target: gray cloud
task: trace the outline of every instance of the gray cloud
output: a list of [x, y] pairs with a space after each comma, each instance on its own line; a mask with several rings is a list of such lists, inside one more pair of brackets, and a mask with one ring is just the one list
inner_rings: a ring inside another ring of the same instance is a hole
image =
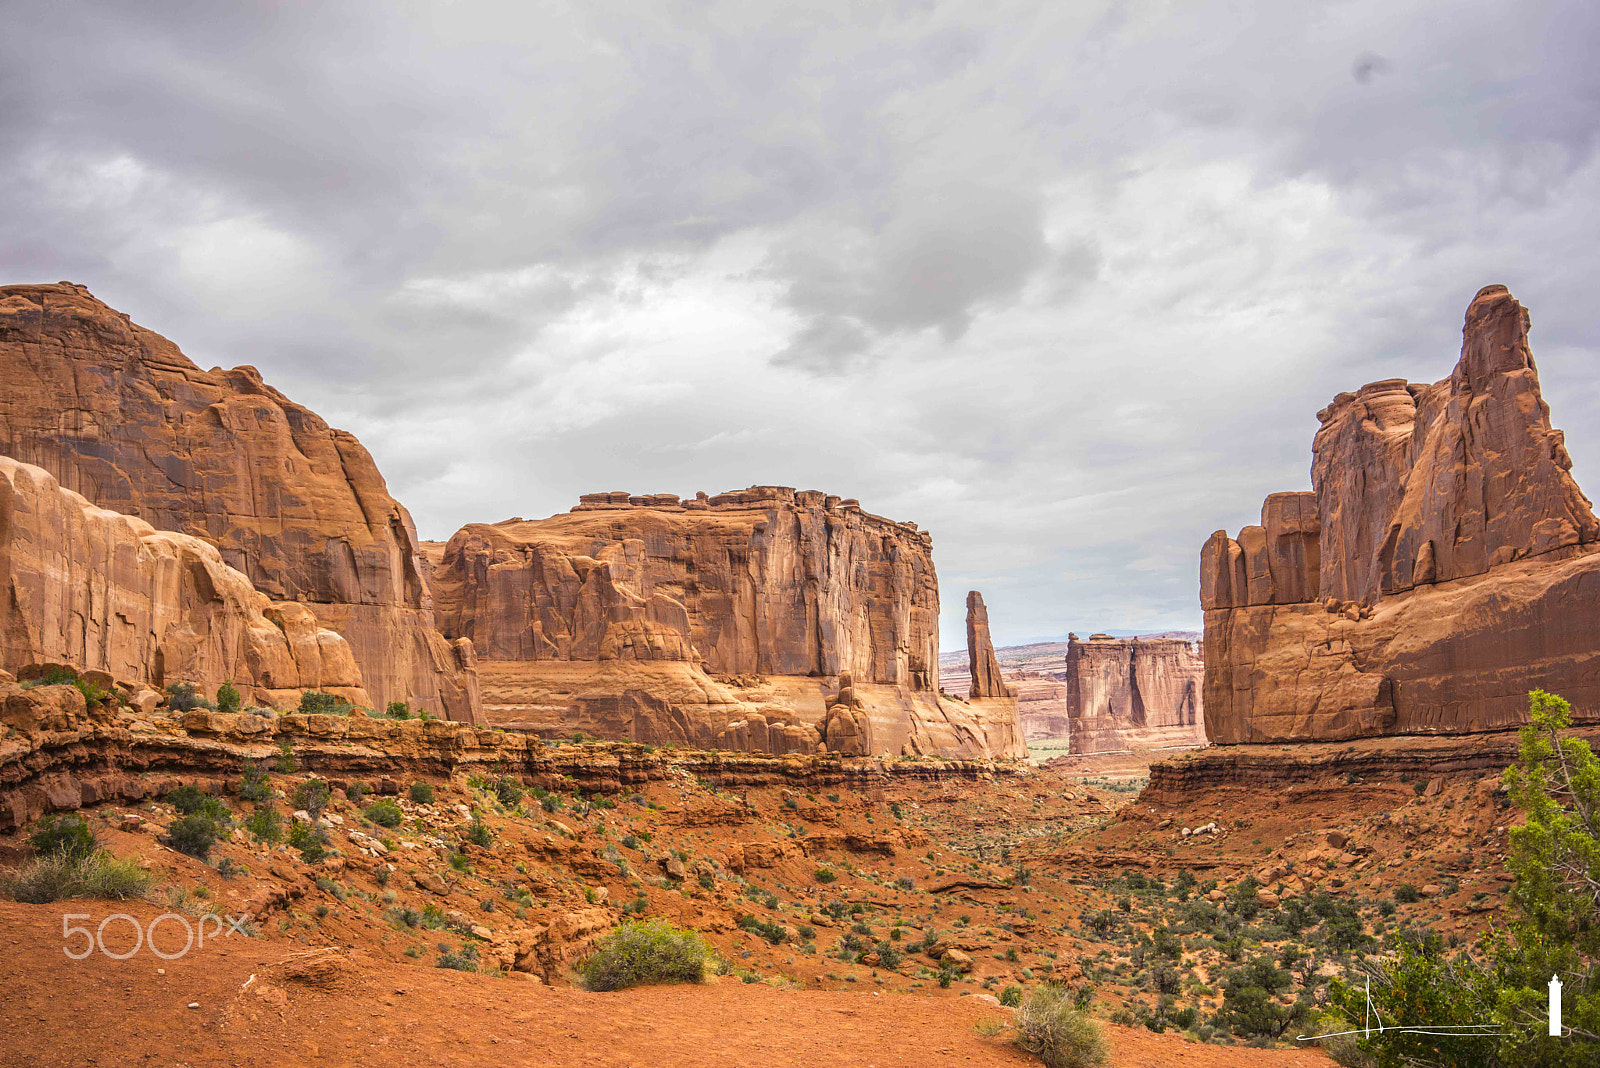
[[1600, 265], [1595, 136], [1600, 10], [1576, 0], [1155, 5], [910, 2], [879, 6], [641, 5], [614, 0], [590, 5], [245, 5], [13, 4], [0, 45], [0, 278], [74, 281], [177, 341], [201, 365], [255, 363], [276, 385], [362, 437], [426, 534], [442, 538], [466, 521], [556, 512], [590, 489], [711, 491], [763, 481], [829, 489], [933, 530], [947, 604], [946, 641], [960, 645], [963, 591], [983, 587], [1001, 640], [1078, 630], [1195, 625], [1197, 547], [1211, 529], [1251, 522], [1265, 492], [1306, 486], [1313, 413], [1337, 391], [1394, 374], [1432, 381], [1450, 370], [1465, 302], [1485, 282], [1505, 282], [1531, 307], [1548, 400], [1590, 489], [1600, 485], [1600, 401], [1589, 280]]

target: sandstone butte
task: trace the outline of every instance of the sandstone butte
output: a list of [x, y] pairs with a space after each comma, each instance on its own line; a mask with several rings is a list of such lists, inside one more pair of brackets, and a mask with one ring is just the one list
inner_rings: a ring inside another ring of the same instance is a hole
[[147, 714], [166, 696], [156, 692], [175, 682], [188, 682], [211, 694], [225, 680], [232, 680], [250, 706], [294, 707], [306, 688], [333, 693], [358, 706], [371, 704], [350, 648], [341, 636], [320, 626], [302, 603], [270, 601], [241, 573], [225, 564], [216, 546], [188, 535], [155, 529], [140, 519], [97, 508], [60, 484], [45, 470], [0, 456], [0, 670], [56, 663], [98, 672]]
[[1205, 724], [1210, 739], [1226, 743], [1339, 740], [1372, 735], [1470, 732], [1513, 726], [1525, 715], [1528, 690], [1542, 688], [1565, 695], [1579, 711], [1600, 709], [1600, 525], [1574, 479], [1561, 432], [1552, 428], [1528, 341], [1529, 315], [1503, 285], [1480, 289], [1467, 310], [1459, 361], [1448, 378], [1428, 386], [1392, 378], [1338, 396], [1322, 412], [1313, 445], [1312, 492], [1274, 493], [1263, 504], [1261, 525], [1212, 535], [1201, 553], [1201, 600], [1205, 613]]
[[[95, 299], [82, 285], [0, 285], [0, 454], [42, 469], [93, 504], [214, 545], [224, 563], [274, 604], [298, 604], [316, 620], [305, 627], [344, 636], [362, 680], [342, 668], [328, 678], [363, 687], [376, 708], [396, 699], [456, 720], [476, 720], [478, 703], [471, 644], [447, 642], [434, 625], [429, 585], [409, 513], [391, 497], [371, 457], [357, 440], [271, 388], [251, 366], [201, 371], [169, 341]], [[282, 689], [291, 676], [282, 673], [253, 676], [264, 690]], [[164, 667], [157, 661], [148, 667], [158, 681]], [[200, 640], [226, 643], [220, 631]], [[114, 634], [123, 626], [96, 618]], [[304, 641], [302, 627], [284, 640]]]
[[1013, 697], [994, 695], [962, 700], [942, 696], [937, 688], [939, 592], [927, 532], [865, 512], [855, 500], [783, 487], [759, 486], [713, 496], [586, 494], [572, 511], [542, 520], [467, 525], [444, 544], [429, 543], [438, 619], [445, 635], [470, 639], [478, 653], [487, 721], [549, 735], [582, 731], [605, 737], [775, 753], [827, 751], [849, 755], [1025, 756]]
[[[1142, 749], [1205, 745], [1202, 693], [1203, 661], [1195, 642], [1170, 636], [1124, 637], [1096, 634], [1085, 640], [1072, 633], [1067, 643], [1038, 643], [995, 651], [989, 646], [1009, 691], [1015, 694], [1024, 737], [1029, 740], [1068, 739], [1072, 753], [1094, 754]], [[969, 636], [968, 664], [964, 667], [946, 658], [940, 680], [947, 692], [971, 687], [974, 637]]]

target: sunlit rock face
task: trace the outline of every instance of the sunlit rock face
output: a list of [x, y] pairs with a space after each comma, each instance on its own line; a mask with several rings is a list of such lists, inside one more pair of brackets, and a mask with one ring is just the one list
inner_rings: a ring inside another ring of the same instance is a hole
[[1504, 286], [1487, 286], [1467, 308], [1460, 359], [1450, 377], [1430, 385], [1387, 379], [1338, 396], [1322, 413], [1313, 446], [1312, 493], [1272, 494], [1264, 505], [1261, 525], [1212, 535], [1201, 553], [1201, 601], [1206, 613], [1205, 719], [1209, 737], [1218, 742], [1342, 739], [1373, 734], [1474, 731], [1519, 723], [1534, 687], [1562, 693], [1578, 708], [1600, 710], [1600, 525], [1573, 477], [1561, 432], [1552, 428], [1528, 341], [1529, 315]]
[[874, 754], [1019, 755], [1022, 750], [1014, 703], [1002, 697], [965, 701], [942, 700], [937, 688], [939, 594], [927, 532], [865, 512], [856, 501], [784, 487], [760, 486], [714, 496], [590, 494], [573, 511], [542, 520], [468, 525], [442, 545], [429, 545], [440, 624], [448, 635], [470, 639], [479, 655], [490, 721], [554, 734], [580, 729], [612, 736], [787, 753], [834, 744]]
[[41, 468], [92, 503], [213, 544], [223, 560], [274, 601], [301, 603], [320, 624], [347, 639], [373, 703], [399, 700], [460, 720], [476, 718], [477, 694], [470, 647], [448, 643], [434, 626], [430, 594], [410, 515], [389, 493], [371, 457], [356, 439], [269, 387], [253, 367], [201, 370], [171, 342], [94, 298], [81, 285], [0, 285], [0, 453]]

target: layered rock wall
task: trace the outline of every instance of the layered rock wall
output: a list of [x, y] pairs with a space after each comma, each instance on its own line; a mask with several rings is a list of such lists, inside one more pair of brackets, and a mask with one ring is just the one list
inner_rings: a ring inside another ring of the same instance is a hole
[[1429, 386], [1387, 379], [1338, 396], [1322, 413], [1313, 446], [1312, 492], [1269, 496], [1260, 526], [1213, 534], [1201, 553], [1201, 601], [1206, 613], [1205, 717], [1209, 736], [1219, 742], [1315, 741], [1385, 734], [1489, 730], [1520, 722], [1533, 687], [1562, 693], [1581, 711], [1600, 709], [1600, 526], [1573, 478], [1561, 432], [1552, 428], [1528, 341], [1529, 315], [1502, 285], [1481, 289], [1467, 311], [1460, 358], [1450, 377]]
[[271, 602], [240, 572], [226, 565], [214, 545], [189, 535], [155, 530], [143, 520], [95, 507], [40, 468], [0, 456], [0, 669], [14, 672], [31, 665], [55, 662], [104, 673], [136, 690], [141, 686], [159, 690], [177, 681], [195, 684], [209, 695], [225, 680], [233, 681], [247, 703], [293, 708], [306, 688], [334, 693], [360, 706], [370, 703], [351, 649], [341, 636], [317, 625], [315, 617], [300, 603]]
[[445, 641], [433, 624], [431, 599], [410, 516], [390, 495], [370, 456], [357, 440], [269, 387], [253, 367], [201, 371], [170, 342], [95, 299], [81, 285], [61, 284], [0, 286], [0, 453], [43, 468], [94, 504], [143, 519], [154, 527], [199, 537], [217, 546], [223, 560], [274, 600], [300, 602], [320, 623], [347, 638], [374, 702], [401, 701], [468, 721], [476, 716], [476, 684], [470, 670], [471, 650]]
[[1201, 693], [1203, 665], [1191, 642], [1180, 639], [1121, 639], [1096, 633], [1086, 642], [1073, 635], [1069, 638], [1066, 676], [1069, 735], [1074, 753], [1097, 753], [1149, 747], [1187, 746], [1205, 743]]
[[443, 545], [429, 545], [438, 615], [445, 633], [470, 639], [481, 658], [487, 716], [495, 723], [548, 733], [593, 730], [606, 736], [782, 752], [826, 746], [831, 733], [852, 752], [962, 756], [1022, 755], [1014, 703], [943, 701], [936, 688], [939, 599], [929, 536], [914, 526], [867, 514], [852, 500], [782, 487], [756, 488], [686, 501], [671, 495], [591, 494], [569, 513], [542, 520], [469, 525]]

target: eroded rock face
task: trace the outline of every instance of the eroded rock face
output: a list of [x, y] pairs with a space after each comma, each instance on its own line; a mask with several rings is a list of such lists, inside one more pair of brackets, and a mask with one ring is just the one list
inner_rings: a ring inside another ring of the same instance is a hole
[[1213, 741], [1333, 740], [1388, 733], [1475, 731], [1518, 723], [1525, 713], [1527, 690], [1540, 687], [1564, 694], [1579, 709], [1600, 709], [1600, 591], [1600, 525], [1572, 477], [1561, 433], [1551, 427], [1528, 342], [1528, 313], [1502, 285], [1481, 289], [1467, 311], [1460, 359], [1450, 377], [1429, 386], [1388, 379], [1339, 396], [1322, 413], [1313, 448], [1313, 493], [1275, 494], [1266, 500], [1261, 527], [1245, 527], [1236, 540], [1216, 531], [1201, 552], [1201, 602], [1206, 611], [1205, 720]]
[[226, 565], [216, 547], [196, 537], [154, 529], [141, 519], [95, 507], [40, 468], [0, 456], [0, 667], [14, 671], [39, 663], [62, 663], [108, 675], [133, 690], [189, 681], [210, 696], [224, 680], [232, 680], [247, 703], [293, 708], [306, 688], [334, 693], [357, 705], [371, 704], [351, 649], [340, 635], [320, 626], [304, 604], [270, 601], [240, 572]]
[[254, 367], [201, 371], [170, 342], [95, 299], [81, 286], [64, 284], [0, 286], [0, 453], [43, 468], [96, 505], [143, 519], [153, 527], [199, 537], [217, 546], [222, 559], [272, 599], [301, 602], [322, 624], [346, 637], [375, 703], [401, 700], [460, 720], [475, 717], [474, 683], [466, 666], [471, 651], [452, 647], [434, 628], [430, 596], [410, 516], [388, 493], [383, 480], [361, 443], [266, 385]]
[[962, 756], [1022, 755], [1014, 701], [963, 703], [942, 699], [937, 691], [938, 591], [929, 536], [915, 527], [864, 513], [855, 501], [780, 486], [751, 489], [685, 501], [670, 495], [591, 494], [569, 513], [542, 520], [469, 525], [443, 545], [429, 545], [438, 617], [445, 633], [470, 639], [479, 656], [489, 721], [545, 733], [591, 731], [606, 736], [783, 753], [837, 742], [852, 752]]
[[1203, 744], [1205, 738], [1201, 694], [1204, 666], [1191, 643], [1181, 639], [1124, 639], [1096, 633], [1086, 641], [1070, 636], [1066, 658], [1068, 722], [1073, 753], [1096, 753], [1140, 748]]
[[966, 632], [971, 681], [969, 695], [973, 698], [995, 697], [1004, 698], [1015, 698], [1018, 694], [1014, 687], [1008, 686], [1002, 677], [1000, 665], [995, 654], [990, 633], [986, 607], [979, 591], [969, 591], [967, 598]]

